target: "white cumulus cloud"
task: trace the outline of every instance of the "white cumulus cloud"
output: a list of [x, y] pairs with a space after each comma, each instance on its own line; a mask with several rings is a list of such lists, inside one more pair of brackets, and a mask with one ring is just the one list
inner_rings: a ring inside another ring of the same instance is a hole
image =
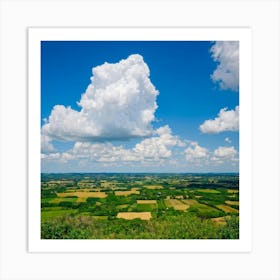
[[221, 89], [224, 90], [229, 89], [234, 91], [238, 91], [239, 87], [239, 41], [217, 41], [211, 48], [210, 50], [213, 60], [218, 63], [217, 67], [212, 74], [211, 77], [213, 81], [218, 83]]
[[41, 138], [41, 152], [44, 153], [52, 153], [56, 150], [55, 149], [51, 142], [52, 140], [49, 136], [45, 135], [42, 135]]
[[229, 147], [221, 146], [222, 147], [218, 147], [215, 151], [214, 149], [213, 158], [212, 156], [211, 160], [217, 163], [225, 163], [223, 162], [228, 161], [237, 162], [238, 160], [238, 153], [233, 146]]
[[156, 162], [170, 158], [172, 155], [172, 147], [178, 146], [183, 148], [184, 144], [177, 136], [173, 136], [171, 130], [168, 126], [163, 126], [155, 131], [155, 136], [143, 140], [130, 149], [125, 149], [122, 145], [116, 146], [108, 142], [101, 143], [81, 142], [76, 142], [72, 149], [68, 150], [67, 152], [51, 154], [43, 154], [42, 158], [46, 160], [58, 160], [62, 161], [75, 160], [83, 160], [85, 159], [96, 162], [115, 162], [119, 163], [130, 162]]
[[200, 129], [203, 133], [207, 133], [211, 134], [218, 133], [225, 131], [238, 131], [239, 129], [239, 106], [236, 106], [234, 110], [227, 110], [227, 108], [225, 108], [221, 109], [218, 115], [219, 116], [214, 119], [206, 120], [201, 126], [200, 124]]
[[140, 54], [135, 54], [114, 64], [105, 62], [104, 64], [93, 68], [92, 71], [93, 75], [90, 83], [78, 104], [81, 108], [80, 112], [73, 109], [62, 105], [56, 105], [42, 128], [42, 133], [56, 140], [89, 142], [93, 141], [116, 140], [123, 140], [135, 137], [151, 136], [153, 132], [152, 123], [155, 119], [155, 112], [157, 108], [156, 99], [158, 92], [150, 80], [150, 70]]
[[208, 156], [208, 151], [206, 148], [202, 147], [196, 142], [192, 142], [190, 147], [189, 147], [184, 151], [185, 155], [187, 161], [191, 162], [195, 162], [199, 160], [206, 159]]

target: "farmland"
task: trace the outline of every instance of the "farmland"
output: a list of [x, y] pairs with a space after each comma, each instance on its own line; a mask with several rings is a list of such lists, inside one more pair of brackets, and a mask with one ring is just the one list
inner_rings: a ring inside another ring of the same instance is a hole
[[118, 173], [68, 173], [66, 174], [41, 174], [41, 239], [48, 239], [239, 239], [239, 174], [137, 174], [130, 173], [126, 174]]

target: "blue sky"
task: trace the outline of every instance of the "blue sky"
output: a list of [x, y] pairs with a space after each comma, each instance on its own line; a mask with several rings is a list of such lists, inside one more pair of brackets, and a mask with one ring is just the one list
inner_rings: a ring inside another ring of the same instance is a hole
[[[41, 139], [42, 155], [41, 166], [42, 172], [210, 172], [238, 172], [239, 134], [238, 130], [239, 114], [239, 51], [238, 42], [178, 41], [154, 42], [150, 41], [132, 42], [70, 41], [43, 41], [41, 45]], [[96, 69], [93, 75], [92, 68]]]

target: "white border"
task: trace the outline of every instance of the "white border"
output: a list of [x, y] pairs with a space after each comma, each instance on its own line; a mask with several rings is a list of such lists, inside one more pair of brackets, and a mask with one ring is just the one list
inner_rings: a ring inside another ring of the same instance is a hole
[[[251, 55], [252, 51], [251, 44], [251, 30], [247, 28], [167, 28], [154, 28], [30, 28], [28, 33], [29, 37], [28, 49], [29, 65], [29, 75], [28, 79], [29, 89], [29, 248], [29, 252], [250, 252], [252, 244], [251, 226], [252, 216], [251, 197], [252, 177], [252, 126]], [[168, 41], [177, 40], [182, 41], [186, 40], [199, 41], [238, 40], [240, 44], [240, 236], [239, 240], [40, 240], [40, 233], [40, 85], [40, 42], [49, 40], [94, 41], [135, 40], [140, 41], [159, 40]]]
[[[88, 0], [65, 0], [61, 1], [43, 0], [38, 1], [28, 0], [0, 0], [0, 142], [1, 146], [0, 157], [0, 280], [56, 280], [60, 279], [71, 280], [113, 279], [120, 280], [142, 279], [167, 280], [238, 280], [280, 280], [279, 266], [280, 260], [280, 172], [279, 156], [280, 130], [280, 86], [279, 82], [280, 72], [279, 56], [280, 42], [280, 0], [167, 0], [131, 1], [107, 0], [98, 1]], [[252, 249], [250, 253], [140, 254], [102, 254], [86, 253], [67, 254], [49, 253], [45, 254], [27, 253], [27, 114], [28, 110], [27, 97], [27, 28], [32, 26], [43, 27], [132, 26], [245, 27], [252, 27], [253, 65], [253, 233]], [[270, 199], [265, 199], [268, 192]]]

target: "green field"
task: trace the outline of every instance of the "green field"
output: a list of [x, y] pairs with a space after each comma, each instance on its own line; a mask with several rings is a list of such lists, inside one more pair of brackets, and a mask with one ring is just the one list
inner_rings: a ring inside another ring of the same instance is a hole
[[202, 174], [77, 174], [42, 174], [41, 179], [41, 239], [48, 239], [239, 239], [239, 174], [214, 174], [208, 175]]

